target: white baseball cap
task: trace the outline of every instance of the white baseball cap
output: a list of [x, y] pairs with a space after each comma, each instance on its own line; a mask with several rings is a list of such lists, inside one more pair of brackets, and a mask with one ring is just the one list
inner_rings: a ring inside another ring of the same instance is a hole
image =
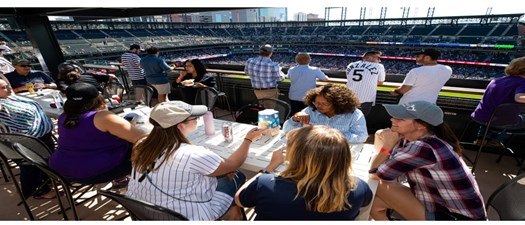
[[208, 110], [207, 106], [201, 105], [191, 105], [186, 103], [182, 101], [170, 101], [164, 102], [158, 104], [151, 110], [150, 114], [150, 118], [157, 122], [161, 127], [166, 128], [176, 125], [182, 122], [191, 116], [201, 116], [205, 114]]

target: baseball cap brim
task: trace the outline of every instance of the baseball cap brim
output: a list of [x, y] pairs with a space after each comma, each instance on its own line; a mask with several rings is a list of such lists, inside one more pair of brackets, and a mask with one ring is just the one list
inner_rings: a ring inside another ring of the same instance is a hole
[[206, 106], [202, 105], [195, 105], [191, 106], [191, 111], [189, 112], [191, 115], [192, 116], [201, 116], [205, 114], [208, 110], [208, 108]]
[[406, 106], [402, 105], [388, 104], [383, 104], [383, 105], [386, 110], [388, 114], [394, 118], [405, 119], [417, 119], [417, 117], [416, 116], [411, 114], [406, 110]]

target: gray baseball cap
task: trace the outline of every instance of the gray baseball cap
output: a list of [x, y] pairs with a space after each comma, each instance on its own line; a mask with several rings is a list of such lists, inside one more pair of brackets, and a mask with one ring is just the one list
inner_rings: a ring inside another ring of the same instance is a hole
[[390, 104], [383, 104], [386, 110], [392, 117], [402, 119], [419, 119], [433, 126], [437, 126], [443, 123], [443, 118], [444, 114], [440, 107], [435, 104], [429, 102], [423, 101], [414, 101], [398, 105]]

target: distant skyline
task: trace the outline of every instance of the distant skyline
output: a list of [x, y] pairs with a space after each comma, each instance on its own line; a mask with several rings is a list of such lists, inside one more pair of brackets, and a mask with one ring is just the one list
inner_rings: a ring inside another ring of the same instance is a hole
[[[487, 11], [487, 7], [492, 7], [491, 14], [500, 14], [525, 13], [525, 5], [522, 0], [310, 0], [294, 1], [272, 0], [224, 0], [220, 1], [214, 0], [182, 1], [148, 0], [146, 5], [144, 1], [114, 0], [109, 1], [105, 0], [75, 1], [51, 0], [42, 1], [30, 0], [24, 1], [0, 1], [0, 7], [128, 7], [126, 8], [135, 7], [139, 8], [150, 7], [208, 7], [212, 8], [235, 7], [286, 7], [288, 10], [288, 20], [292, 20], [295, 13], [301, 12], [318, 14], [320, 18], [324, 18], [325, 7], [347, 7], [347, 15], [346, 19], [359, 19], [360, 11], [361, 7], [366, 7], [366, 11], [365, 18], [375, 19], [380, 17], [381, 7], [387, 7], [386, 18], [401, 18], [403, 12], [402, 7], [410, 7], [409, 17], [426, 17], [428, 8], [435, 6], [434, 17], [445, 16], [476, 15], [484, 15]], [[341, 9], [332, 9], [330, 13], [330, 20], [336, 20], [341, 19]]]
[[[293, 15], [299, 12], [318, 14], [320, 18], [325, 18], [325, 7], [347, 7], [346, 19], [359, 19], [361, 7], [366, 7], [365, 19], [375, 19], [380, 17], [381, 7], [387, 7], [386, 18], [401, 18], [403, 14], [403, 7], [410, 7], [409, 13], [409, 17], [426, 17], [429, 7], [434, 7], [434, 17], [447, 16], [478, 15], [485, 15], [488, 7], [492, 7], [491, 14], [502, 14], [525, 13], [525, 8], [522, 1], [516, 0], [437, 0], [421, 0], [417, 1], [407, 0], [387, 0], [365, 1], [361, 0], [343, 1], [345, 2], [329, 0], [327, 1], [318, 1], [316, 4], [306, 3], [302, 5], [288, 6], [288, 16], [289, 20], [293, 19]], [[341, 19], [341, 8], [330, 10], [330, 20], [336, 20]]]

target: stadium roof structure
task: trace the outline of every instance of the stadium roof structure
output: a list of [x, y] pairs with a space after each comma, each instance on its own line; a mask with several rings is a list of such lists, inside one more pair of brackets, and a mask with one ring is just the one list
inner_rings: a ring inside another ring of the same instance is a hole
[[72, 8], [15, 8], [0, 8], [0, 16], [72, 16], [76, 21], [81, 20], [90, 20], [105, 19], [120, 18], [133, 17], [157, 15], [177, 14], [188, 13], [202, 12], [244, 9], [246, 8], [191, 8], [141, 8], [110, 8], [100, 7], [90, 8], [86, 7]]
[[0, 9], [0, 16], [7, 17], [13, 19], [26, 31], [35, 51], [37, 57], [43, 69], [50, 72], [55, 76], [58, 72], [57, 66], [65, 60], [63, 54], [54, 34], [48, 18], [48, 16], [71, 16], [76, 21], [133, 17], [174, 14], [230, 10], [247, 9], [245, 8], [148, 8], [108, 8], [100, 7], [90, 8], [86, 7], [68, 8], [20, 7], [5, 7]]

